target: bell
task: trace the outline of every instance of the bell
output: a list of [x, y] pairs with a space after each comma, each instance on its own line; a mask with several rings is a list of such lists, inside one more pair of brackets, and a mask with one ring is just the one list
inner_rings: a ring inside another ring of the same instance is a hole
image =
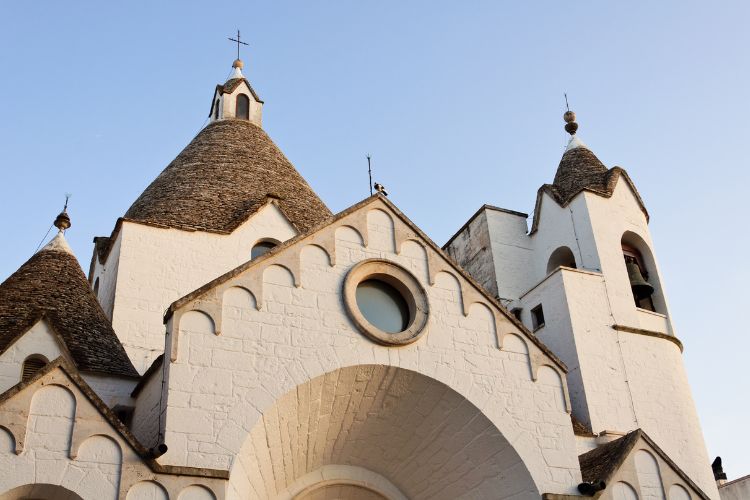
[[644, 279], [641, 273], [640, 268], [637, 263], [631, 260], [626, 260], [626, 266], [632, 290], [635, 297], [639, 300], [649, 297], [653, 294], [654, 290], [653, 286]]

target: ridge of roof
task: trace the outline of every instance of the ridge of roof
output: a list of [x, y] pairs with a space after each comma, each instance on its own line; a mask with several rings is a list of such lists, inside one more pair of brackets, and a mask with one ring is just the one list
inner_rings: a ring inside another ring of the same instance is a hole
[[306, 232], [333, 214], [265, 132], [260, 127], [246, 120], [225, 119], [211, 123], [199, 132], [195, 137], [137, 198], [125, 214], [124, 219], [165, 227], [223, 233], [231, 233], [264, 205], [271, 198], [275, 198], [279, 207], [299, 232]]
[[67, 350], [79, 370], [134, 378], [139, 376], [132, 364], [93, 292], [75, 256], [71, 253], [54, 248], [45, 247], [34, 255], [0, 285], [0, 353], [5, 351], [39, 321], [46, 319]]
[[164, 316], [165, 325], [176, 310], [206, 293], [210, 290], [305, 239], [357, 210], [374, 202], [380, 200], [431, 248], [440, 256], [464, 279], [475, 288], [478, 293], [492, 304], [555, 364], [567, 374], [568, 369], [565, 363], [558, 357], [498, 300], [494, 297], [452, 258], [434, 242], [413, 222], [386, 197], [379, 192], [353, 205], [320, 224], [306, 233], [302, 233], [278, 245], [269, 251], [253, 260], [244, 263], [225, 273], [175, 301], [166, 309]]

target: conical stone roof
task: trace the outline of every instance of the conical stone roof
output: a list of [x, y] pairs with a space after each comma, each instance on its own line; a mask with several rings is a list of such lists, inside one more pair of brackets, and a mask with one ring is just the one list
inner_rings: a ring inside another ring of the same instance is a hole
[[570, 144], [561, 159], [552, 185], [556, 190], [564, 204], [584, 189], [606, 190], [608, 170], [604, 164], [598, 159], [594, 153], [573, 136]]
[[69, 352], [79, 370], [131, 377], [138, 376], [92, 290], [78, 262], [60, 232], [48, 245], [34, 255], [13, 274], [0, 285], [0, 354], [43, 317], [49, 322]]
[[333, 215], [265, 132], [261, 128], [246, 120], [227, 119], [214, 122], [205, 127], [191, 142], [144, 191], [124, 215], [126, 219], [183, 229], [230, 233], [270, 200], [275, 198], [280, 209], [300, 232], [304, 233]]

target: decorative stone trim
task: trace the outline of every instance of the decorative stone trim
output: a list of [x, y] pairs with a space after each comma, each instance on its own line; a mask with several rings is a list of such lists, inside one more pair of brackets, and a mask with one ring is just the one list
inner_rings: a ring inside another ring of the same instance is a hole
[[[426, 292], [417, 279], [406, 269], [392, 262], [380, 259], [369, 259], [359, 263], [350, 269], [344, 281], [343, 290], [343, 297], [346, 310], [359, 330], [373, 340], [383, 345], [405, 345], [416, 341], [424, 332], [428, 317], [429, 307]], [[392, 286], [403, 296], [409, 308], [409, 318], [408, 327], [400, 333], [391, 333], [383, 331], [370, 323], [361, 312], [357, 304], [356, 295], [357, 285], [368, 279], [378, 279]]]
[[615, 324], [611, 326], [614, 330], [648, 336], [665, 339], [677, 345], [681, 352], [684, 352], [684, 347], [681, 341], [677, 338], [671, 335], [666, 334], [659, 332]]

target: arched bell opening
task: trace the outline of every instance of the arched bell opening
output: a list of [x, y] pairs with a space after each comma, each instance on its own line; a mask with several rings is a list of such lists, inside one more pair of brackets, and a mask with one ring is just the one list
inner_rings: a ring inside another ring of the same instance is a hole
[[554, 271], [559, 267], [577, 268], [575, 257], [571, 249], [566, 246], [561, 246], [552, 252], [548, 261], [546, 273], [549, 274]]
[[625, 267], [636, 307], [647, 310], [666, 314], [666, 308], [655, 260], [649, 246], [640, 236], [635, 233], [629, 231], [624, 233], [621, 243]]
[[[530, 472], [518, 454], [494, 424], [475, 406], [463, 396], [441, 382], [411, 370], [380, 365], [358, 365], [339, 369], [303, 383], [277, 400], [272, 407], [266, 409], [247, 437], [231, 469], [230, 488], [251, 498], [282, 500], [297, 499], [304, 491], [316, 500], [334, 499], [338, 489], [332, 486], [349, 484], [346, 490], [380, 500], [422, 499], [489, 498], [540, 498]], [[314, 474], [327, 467], [331, 470], [352, 467], [372, 472], [394, 486], [395, 490], [337, 480], [332, 482], [329, 474]], [[303, 476], [309, 479], [304, 490], [293, 490]]]

